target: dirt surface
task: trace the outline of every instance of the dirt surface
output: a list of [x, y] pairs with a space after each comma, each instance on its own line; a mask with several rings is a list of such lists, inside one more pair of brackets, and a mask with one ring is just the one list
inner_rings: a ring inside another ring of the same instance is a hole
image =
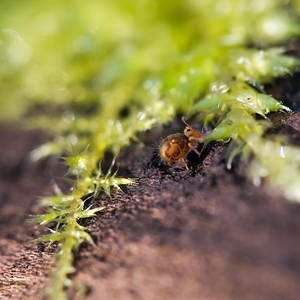
[[[277, 190], [271, 190], [264, 187], [254, 187], [245, 176], [245, 165], [237, 159], [229, 172], [225, 167], [227, 149], [225, 144], [211, 143], [199, 158], [191, 153], [188, 158], [191, 170], [187, 171], [181, 163], [170, 168], [160, 161], [156, 149], [162, 137], [171, 133], [182, 131], [183, 125], [178, 121], [163, 129], [155, 129], [143, 136], [145, 147], [136, 146], [123, 152], [119, 160], [119, 174], [135, 178], [135, 185], [124, 187], [122, 191], [113, 191], [111, 199], [102, 194], [97, 200], [86, 205], [106, 205], [106, 210], [97, 217], [83, 221], [83, 225], [88, 226], [96, 246], [83, 245], [76, 256], [75, 263], [78, 272], [72, 276], [74, 287], [70, 293], [70, 299], [81, 299], [84, 293], [86, 299], [144, 299], [148, 300], [173, 299], [230, 300], [239, 299], [288, 300], [299, 299], [300, 291], [299, 279], [300, 275], [300, 205], [286, 201]], [[65, 172], [61, 166], [55, 168], [51, 159], [37, 163], [30, 162], [28, 158], [29, 152], [46, 138], [39, 132], [22, 131], [18, 127], [1, 126], [0, 134], [0, 299], [42, 299], [42, 291], [48, 278], [47, 271], [52, 264], [52, 251], [44, 244], [40, 244], [32, 240], [47, 231], [26, 222], [28, 215], [38, 213], [37, 197], [51, 193], [53, 178], [57, 180]], [[288, 135], [294, 144], [300, 145], [300, 113], [287, 114], [281, 113], [270, 116], [275, 126], [268, 132]]]
[[[99, 294], [105, 299], [270, 299], [299, 299], [300, 291], [299, 279], [300, 275], [300, 243], [298, 237], [300, 233], [300, 206], [286, 201], [281, 197], [278, 191], [254, 187], [245, 177], [245, 169], [243, 163], [237, 161], [234, 168], [230, 173], [224, 166], [226, 154], [226, 146], [213, 142], [196, 162], [194, 156], [190, 156], [190, 168], [201, 166], [199, 171], [188, 171], [180, 164], [171, 169], [159, 162], [152, 147], [134, 150], [120, 158], [120, 173], [136, 178], [137, 185], [125, 188], [124, 193], [115, 193], [112, 199], [99, 199], [101, 205], [105, 205], [107, 209], [102, 217], [87, 221], [97, 246], [82, 249], [76, 262], [79, 271], [75, 278], [76, 283], [88, 286], [90, 291], [87, 299], [99, 299]], [[300, 114], [276, 114], [272, 116], [275, 122], [274, 131], [290, 131], [292, 141], [299, 142], [300, 133], [299, 128]]]
[[[51, 190], [51, 185], [54, 175], [50, 160], [38, 163], [32, 163], [29, 159], [29, 154], [31, 150], [45, 140], [45, 135], [37, 131], [25, 131], [20, 129], [19, 125], [4, 125], [0, 126], [0, 139], [1, 143], [0, 152], [0, 299], [37, 299], [42, 297], [42, 291], [47, 279], [47, 274], [51, 265], [52, 253], [43, 245], [33, 241], [46, 231], [37, 226], [28, 223], [29, 215], [38, 213], [37, 200], [38, 196], [50, 194]], [[62, 174], [61, 168], [55, 167], [56, 172]]]

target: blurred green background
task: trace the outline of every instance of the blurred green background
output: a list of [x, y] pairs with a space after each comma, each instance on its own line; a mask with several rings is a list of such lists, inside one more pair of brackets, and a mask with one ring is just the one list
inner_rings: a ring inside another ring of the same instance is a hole
[[[2, 0], [0, 4], [0, 98], [1, 104], [0, 119], [10, 119], [19, 117], [29, 110], [35, 112], [37, 108], [55, 112], [72, 110], [81, 114], [105, 106], [108, 101], [107, 94], [119, 90], [113, 101], [117, 103], [119, 95], [125, 93], [128, 100], [134, 97], [137, 89], [152, 82], [145, 79], [160, 78], [162, 73], [173, 67], [174, 63], [190, 52], [198, 50], [203, 61], [213, 52], [221, 56], [225, 49], [243, 47], [247, 45], [264, 46], [278, 44], [294, 36], [299, 35], [299, 26], [294, 9], [299, 5], [297, 0], [293, 2], [294, 8], [288, 1], [272, 0], [211, 0], [207, 1], [187, 0], [153, 0], [125, 1], [121, 0], [61, 1], [39, 1], [29, 0], [18, 1]], [[210, 56], [204, 80], [209, 83], [214, 81], [218, 66], [210, 67], [213, 62]], [[176, 87], [172, 79], [167, 78], [165, 84], [167, 90]], [[117, 105], [113, 110], [121, 108]], [[205, 70], [205, 63], [201, 67]]]

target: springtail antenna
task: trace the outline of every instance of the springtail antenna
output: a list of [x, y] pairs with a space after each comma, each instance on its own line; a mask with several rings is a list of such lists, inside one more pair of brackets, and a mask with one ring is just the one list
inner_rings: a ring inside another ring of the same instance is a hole
[[187, 126], [192, 127], [192, 126], [187, 123], [183, 115], [181, 119], [183, 123]]

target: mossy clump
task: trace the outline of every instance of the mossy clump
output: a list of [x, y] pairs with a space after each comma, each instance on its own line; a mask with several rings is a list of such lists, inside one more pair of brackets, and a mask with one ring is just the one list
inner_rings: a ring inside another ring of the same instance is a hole
[[213, 124], [215, 128], [206, 140], [230, 140], [227, 168], [230, 168], [234, 155], [241, 154], [244, 159], [253, 158], [249, 166], [249, 175], [257, 185], [263, 176], [271, 185], [280, 187], [288, 199], [300, 201], [299, 149], [290, 146], [279, 138], [266, 138], [263, 134], [270, 125], [266, 115], [273, 111], [290, 111], [283, 103], [264, 93], [264, 84], [269, 83], [276, 77], [288, 75], [299, 68], [299, 60], [285, 55], [281, 46], [289, 39], [298, 37], [300, 29], [297, 13], [300, 9], [299, 1], [224, 0], [199, 1], [195, 0], [91, 1], [85, 3], [78, 1], [37, 1], [32, 0], [16, 2], [5, 0], [0, 3], [0, 75], [1, 119], [19, 118], [29, 128], [43, 128], [53, 132], [53, 139], [32, 152], [31, 158], [35, 160], [54, 154], [64, 158], [74, 182], [68, 195], [57, 190], [57, 195], [43, 200], [45, 214], [35, 219], [43, 225], [56, 222], [58, 228], [42, 239], [58, 243], [57, 268], [48, 290], [50, 298], [61, 299], [66, 297], [64, 287], [70, 284], [67, 275], [73, 272], [72, 253], [84, 240], [92, 241], [84, 228], [77, 223], [79, 219], [93, 216], [104, 208], [84, 207], [86, 196], [97, 197], [102, 190], [109, 195], [110, 188], [117, 188], [122, 184], [131, 184], [133, 180], [118, 177], [110, 171], [105, 175], [98, 166], [106, 151], [111, 151], [116, 158], [121, 149], [136, 139], [136, 134], [150, 129], [154, 126], [168, 122], [178, 113], [193, 116], [204, 124]]

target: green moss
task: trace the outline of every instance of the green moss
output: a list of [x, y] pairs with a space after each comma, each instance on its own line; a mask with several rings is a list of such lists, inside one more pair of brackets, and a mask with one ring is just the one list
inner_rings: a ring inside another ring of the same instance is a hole
[[[48, 290], [50, 297], [62, 300], [65, 296], [64, 287], [70, 284], [66, 276], [73, 272], [72, 261], [72, 251], [84, 240], [91, 241], [86, 229], [78, 224], [78, 219], [92, 216], [104, 208], [83, 208], [86, 195], [99, 196], [101, 191], [109, 194], [111, 188], [117, 188], [122, 184], [132, 184], [131, 179], [119, 178], [110, 171], [106, 175], [97, 167], [107, 149], [117, 155], [122, 148], [130, 144], [137, 134], [169, 121], [178, 113], [197, 117], [201, 122], [217, 124], [207, 140], [230, 140], [227, 165], [230, 169], [234, 156], [240, 154], [247, 160], [252, 153], [254, 157], [249, 166], [249, 175], [257, 185], [264, 176], [271, 186], [279, 186], [288, 199], [300, 201], [299, 150], [278, 138], [264, 138], [263, 133], [270, 125], [266, 115], [273, 111], [290, 110], [271, 96], [264, 93], [263, 86], [274, 78], [290, 74], [299, 67], [299, 60], [285, 55], [279, 47], [289, 39], [299, 35], [300, 26], [296, 12], [300, 6], [299, 1], [294, 0], [288, 5], [279, 0], [213, 0], [207, 1], [185, 0], [100, 1], [94, 0], [84, 3], [80, 1], [13, 1], [3, 0], [0, 5], [0, 79], [1, 119], [21, 119], [28, 128], [43, 128], [53, 132], [53, 139], [32, 152], [31, 159], [36, 160], [54, 153], [64, 158], [74, 179], [69, 195], [60, 194], [43, 200], [45, 214], [35, 219], [42, 224], [57, 222], [57, 229], [41, 239], [58, 243], [57, 267]], [[256, 114], [262, 116], [264, 120], [256, 120]], [[129, 112], [123, 116], [123, 110]]]

